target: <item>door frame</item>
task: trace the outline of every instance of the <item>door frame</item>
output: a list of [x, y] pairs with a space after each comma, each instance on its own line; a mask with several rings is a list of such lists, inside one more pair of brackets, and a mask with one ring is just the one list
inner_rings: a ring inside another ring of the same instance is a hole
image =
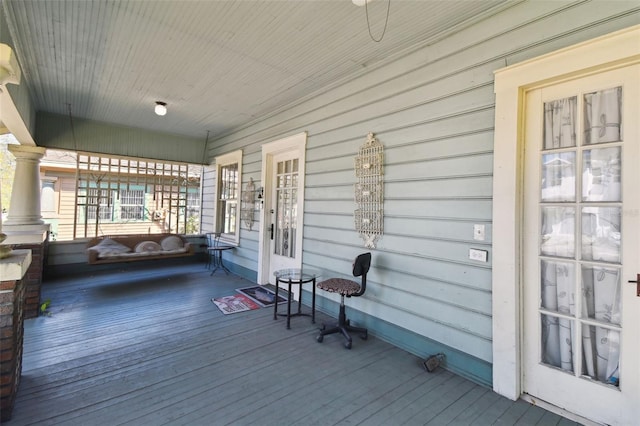
[[[296, 247], [302, 251], [303, 229], [304, 203], [305, 173], [305, 161], [307, 132], [302, 132], [262, 145], [261, 180], [264, 192], [263, 199], [263, 205], [260, 212], [259, 230], [257, 284], [269, 284], [270, 246], [270, 239], [266, 234], [268, 230], [269, 211], [272, 207], [273, 179], [273, 157], [279, 154], [292, 151], [296, 152], [299, 159], [298, 194], [298, 213], [297, 220]], [[302, 266], [301, 254], [297, 268]]]
[[514, 400], [522, 396], [522, 291], [523, 282], [522, 265], [523, 204], [525, 92], [531, 89], [561, 82], [634, 64], [640, 63], [640, 24], [495, 71], [494, 91], [496, 96], [493, 183], [493, 223], [501, 225], [494, 227], [493, 242], [492, 314], [493, 334], [493, 391]]

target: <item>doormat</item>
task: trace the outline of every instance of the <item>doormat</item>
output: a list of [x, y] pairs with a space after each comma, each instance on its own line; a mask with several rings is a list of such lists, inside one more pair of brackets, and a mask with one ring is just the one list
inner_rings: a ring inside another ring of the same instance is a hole
[[261, 308], [257, 303], [248, 297], [242, 294], [234, 295], [211, 299], [212, 302], [219, 308], [222, 313], [226, 315], [241, 312], [257, 309]]
[[[261, 306], [265, 307], [268, 306], [272, 306], [275, 302], [275, 292], [270, 289], [263, 286], [257, 286], [235, 289], [239, 292], [247, 296]], [[284, 303], [288, 299], [278, 294], [278, 299], [277, 303]]]

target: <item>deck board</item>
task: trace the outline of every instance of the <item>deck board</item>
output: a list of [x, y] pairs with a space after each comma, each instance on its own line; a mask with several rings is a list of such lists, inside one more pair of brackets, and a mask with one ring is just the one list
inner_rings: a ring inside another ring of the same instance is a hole
[[292, 328], [287, 331], [283, 317], [274, 322], [270, 307], [224, 316], [210, 299], [235, 293], [235, 289], [255, 284], [234, 275], [215, 274], [212, 278], [202, 265], [196, 263], [152, 268], [133, 265], [85, 276], [72, 276], [44, 282], [43, 299], [51, 299], [50, 315], [25, 321], [23, 374], [10, 425], [249, 425], [295, 425], [498, 424], [574, 424], [522, 401], [512, 402], [487, 389], [440, 368], [433, 373], [425, 372], [418, 358], [371, 335], [366, 342], [355, 336], [352, 351], [343, 348], [341, 335], [326, 336], [322, 345], [315, 341], [318, 324], [331, 319], [319, 311], [316, 326], [306, 317], [292, 319]]

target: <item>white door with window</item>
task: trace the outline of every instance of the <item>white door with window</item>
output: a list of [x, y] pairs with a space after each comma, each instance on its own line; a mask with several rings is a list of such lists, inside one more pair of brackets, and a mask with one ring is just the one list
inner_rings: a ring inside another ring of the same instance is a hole
[[298, 200], [299, 160], [296, 152], [288, 152], [273, 156], [272, 184], [270, 188], [271, 207], [268, 216], [270, 244], [269, 248], [270, 258], [270, 267], [269, 276], [273, 277], [276, 270], [300, 267], [301, 252], [298, 242], [298, 232], [303, 231], [298, 226]]
[[260, 231], [260, 258], [258, 283], [275, 283], [274, 272], [281, 269], [298, 268], [302, 267], [302, 233], [304, 198], [304, 169], [306, 138], [306, 133], [301, 133], [263, 146], [263, 160], [264, 204], [261, 218]]
[[523, 274], [523, 308], [522, 389], [525, 394], [586, 418], [606, 424], [629, 425], [638, 424], [640, 417], [640, 303], [635, 282], [640, 271], [640, 65], [636, 64], [529, 91], [526, 95], [525, 120]]

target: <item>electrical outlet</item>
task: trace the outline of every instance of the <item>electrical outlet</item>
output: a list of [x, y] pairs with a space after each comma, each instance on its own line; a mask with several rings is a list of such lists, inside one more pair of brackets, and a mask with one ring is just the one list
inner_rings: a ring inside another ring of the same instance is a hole
[[469, 259], [481, 262], [487, 262], [488, 260], [488, 251], [484, 250], [474, 249], [469, 249]]

